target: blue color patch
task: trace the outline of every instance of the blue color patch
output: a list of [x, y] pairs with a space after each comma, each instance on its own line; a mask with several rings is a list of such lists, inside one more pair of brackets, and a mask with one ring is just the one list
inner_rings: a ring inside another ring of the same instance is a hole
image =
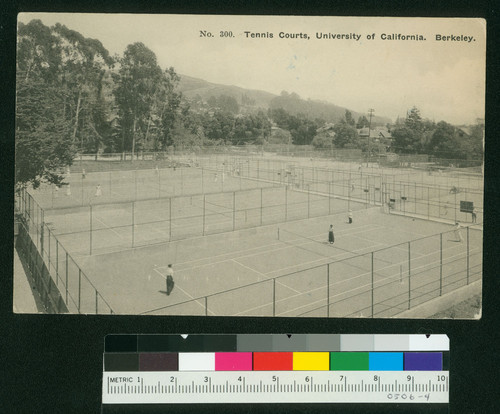
[[403, 371], [403, 352], [369, 352], [369, 371]]

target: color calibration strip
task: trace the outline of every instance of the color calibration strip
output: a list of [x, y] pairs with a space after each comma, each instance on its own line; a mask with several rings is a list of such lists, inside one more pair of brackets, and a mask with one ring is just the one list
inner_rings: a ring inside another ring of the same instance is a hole
[[103, 404], [157, 404], [190, 403], [333, 402], [352, 403], [368, 402], [375, 403], [448, 403], [449, 340], [446, 335], [192, 335], [111, 335], [106, 337], [103, 365]]
[[109, 353], [104, 355], [104, 371], [108, 372], [125, 371], [134, 372], [157, 371], [204, 371], [208, 372], [217, 371], [443, 371], [443, 352], [252, 352], [217, 352], [213, 353], [198, 352], [194, 353]]

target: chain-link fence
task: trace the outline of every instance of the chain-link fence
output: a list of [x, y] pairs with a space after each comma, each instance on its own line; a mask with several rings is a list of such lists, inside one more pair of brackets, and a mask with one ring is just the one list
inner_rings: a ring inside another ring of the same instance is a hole
[[16, 247], [20, 253], [20, 257], [27, 261], [29, 270], [36, 283], [42, 299], [47, 310], [51, 308], [57, 312], [84, 313], [113, 313], [112, 309], [96, 287], [88, 278], [80, 267], [59, 240], [45, 221], [45, 212], [24, 188], [18, 195], [17, 199], [19, 212], [22, 217]]
[[393, 317], [405, 311], [481, 279], [482, 275], [482, 232], [472, 227], [466, 227], [460, 230], [454, 230], [433, 235], [363, 254], [357, 255], [235, 288], [214, 294], [203, 296], [187, 301], [143, 312], [145, 314], [165, 315], [248, 316], [286, 316], [292, 317], [307, 316], [330, 317]]

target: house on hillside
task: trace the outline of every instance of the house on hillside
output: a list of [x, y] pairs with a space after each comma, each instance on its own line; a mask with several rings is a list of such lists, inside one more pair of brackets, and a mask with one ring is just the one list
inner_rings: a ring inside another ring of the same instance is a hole
[[368, 140], [368, 136], [370, 138], [370, 142], [373, 146], [371, 151], [379, 154], [385, 153], [392, 143], [392, 136], [389, 130], [385, 127], [375, 127], [370, 129], [366, 127], [357, 130], [360, 138]]
[[333, 123], [324, 123], [326, 124], [316, 130], [316, 134], [320, 134], [322, 133], [333, 138], [335, 136], [334, 127], [335, 124]]

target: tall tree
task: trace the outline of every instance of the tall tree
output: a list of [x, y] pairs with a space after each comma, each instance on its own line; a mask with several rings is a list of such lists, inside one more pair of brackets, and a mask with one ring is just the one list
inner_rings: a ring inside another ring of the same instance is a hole
[[27, 24], [19, 23], [18, 34], [16, 93], [15, 166], [15, 180], [17, 189], [30, 183], [36, 188], [44, 181], [51, 183], [60, 184], [63, 180], [63, 176], [60, 172], [63, 166], [71, 165], [75, 152], [74, 147], [70, 139], [70, 124], [65, 117], [64, 108], [64, 103], [67, 98], [67, 94], [60, 84], [61, 48], [60, 40], [52, 33], [51, 29], [45, 26], [38, 20], [34, 20]]
[[132, 160], [136, 149], [137, 141], [145, 137], [149, 118], [152, 112], [163, 81], [162, 71], [157, 62], [156, 55], [142, 43], [136, 43], [128, 45], [120, 62], [120, 67], [116, 81], [115, 97], [119, 110], [121, 121], [121, 126], [124, 136], [124, 141], [129, 147], [132, 153]]

